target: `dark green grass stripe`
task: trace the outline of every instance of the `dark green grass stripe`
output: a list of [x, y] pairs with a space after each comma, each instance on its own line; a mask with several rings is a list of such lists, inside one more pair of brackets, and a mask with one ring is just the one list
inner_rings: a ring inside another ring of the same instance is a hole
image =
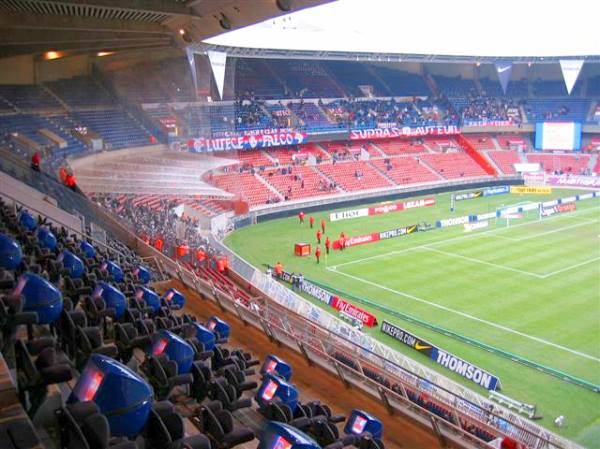
[[338, 289], [318, 281], [306, 278], [310, 282], [326, 290], [337, 294], [343, 297], [355, 300], [360, 303], [377, 309], [406, 321], [419, 325], [433, 331], [458, 340], [462, 342], [487, 351], [545, 373], [583, 388], [596, 392], [600, 392], [600, 385], [588, 381], [556, 369], [535, 362], [523, 357], [487, 344], [477, 340], [460, 334], [404, 313], [391, 309], [372, 301]]

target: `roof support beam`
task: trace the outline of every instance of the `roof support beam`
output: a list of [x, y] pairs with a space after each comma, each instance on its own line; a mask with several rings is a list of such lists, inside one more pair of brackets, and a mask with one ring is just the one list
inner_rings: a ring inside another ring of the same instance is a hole
[[107, 20], [88, 17], [62, 16], [46, 16], [16, 13], [9, 13], [5, 14], [0, 14], [0, 28], [15, 29], [67, 30], [80, 31], [116, 31], [124, 33], [135, 33], [173, 35], [170, 31], [161, 25], [154, 23], [129, 21], [125, 20]]
[[42, 0], [43, 3], [61, 5], [72, 5], [98, 7], [126, 11], [136, 11], [160, 14], [187, 16], [194, 16], [196, 15], [192, 9], [184, 4], [175, 2], [171, 0], [130, 0], [126, 1], [120, 0]]

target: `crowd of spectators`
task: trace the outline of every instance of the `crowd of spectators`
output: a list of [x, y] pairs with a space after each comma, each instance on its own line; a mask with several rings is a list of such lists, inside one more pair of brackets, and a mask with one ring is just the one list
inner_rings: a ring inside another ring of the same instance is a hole
[[488, 97], [470, 96], [468, 99], [468, 104], [457, 111], [464, 122], [475, 121], [508, 121], [517, 125], [521, 123], [521, 118], [518, 112], [518, 105], [513, 99], [506, 97]]
[[174, 212], [177, 202], [171, 200], [161, 199], [159, 205], [152, 208], [146, 205], [134, 203], [135, 197], [123, 196], [116, 197], [110, 194], [97, 194], [91, 199], [127, 222], [129, 226], [133, 228], [138, 237], [170, 257], [175, 256], [175, 248], [183, 245], [193, 249], [207, 246], [207, 240], [199, 234], [199, 227], [198, 220], [189, 216], [184, 213], [179, 216]]
[[456, 119], [442, 100], [434, 103], [426, 102], [416, 98], [411, 101], [399, 102], [393, 99], [362, 100], [344, 99], [335, 101], [324, 106], [328, 110], [330, 118], [337, 123], [346, 127], [357, 128], [374, 128], [385, 124], [391, 126], [422, 126], [443, 124], [445, 125], [455, 123]]

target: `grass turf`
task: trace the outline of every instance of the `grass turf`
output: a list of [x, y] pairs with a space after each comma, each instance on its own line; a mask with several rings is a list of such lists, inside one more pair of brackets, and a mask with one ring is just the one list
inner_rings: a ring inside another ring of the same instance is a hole
[[[530, 212], [523, 219], [511, 221], [509, 228], [503, 220], [491, 220], [489, 228], [468, 233], [460, 226], [409, 235], [334, 252], [318, 266], [313, 258], [298, 258], [293, 255], [293, 244], [301, 240], [316, 244], [315, 229], [309, 229], [308, 221], [301, 227], [296, 217], [271, 221], [237, 231], [227, 238], [226, 244], [255, 266], [281, 261], [287, 271], [301, 272], [307, 277], [375, 302], [382, 308], [396, 310], [600, 385], [600, 203], [598, 199], [577, 202], [577, 212], [558, 215], [538, 221], [537, 211]], [[600, 395], [399, 318], [380, 309], [361, 306], [375, 314], [380, 321], [386, 319], [455, 354], [493, 373], [501, 379], [504, 393], [519, 400], [537, 405], [542, 424], [588, 447], [600, 447]], [[327, 213], [314, 214], [317, 225], [323, 216], [327, 221], [327, 236], [337, 237], [342, 230], [349, 236], [391, 229], [424, 221], [433, 222], [441, 218], [492, 211], [503, 205], [565, 197], [580, 192], [556, 189], [549, 195], [501, 195], [457, 202], [455, 212], [450, 214], [450, 194], [436, 195], [436, 206], [330, 223]], [[374, 329], [365, 330], [397, 350], [483, 394], [484, 390]], [[566, 426], [559, 430], [552, 426], [553, 417], [565, 414]], [[320, 307], [329, 308], [315, 300]]]

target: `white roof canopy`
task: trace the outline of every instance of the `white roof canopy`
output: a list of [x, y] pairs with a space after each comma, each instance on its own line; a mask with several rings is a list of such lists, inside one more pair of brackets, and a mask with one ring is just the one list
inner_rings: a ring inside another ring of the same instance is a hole
[[483, 1], [463, 0], [422, 0], [413, 2], [404, 0], [341, 0], [307, 9], [223, 34], [204, 41], [209, 44], [238, 47], [286, 50], [334, 51], [487, 57], [571, 57], [600, 55], [600, 34], [598, 30], [600, 2], [585, 0], [558, 1], [524, 0]]

